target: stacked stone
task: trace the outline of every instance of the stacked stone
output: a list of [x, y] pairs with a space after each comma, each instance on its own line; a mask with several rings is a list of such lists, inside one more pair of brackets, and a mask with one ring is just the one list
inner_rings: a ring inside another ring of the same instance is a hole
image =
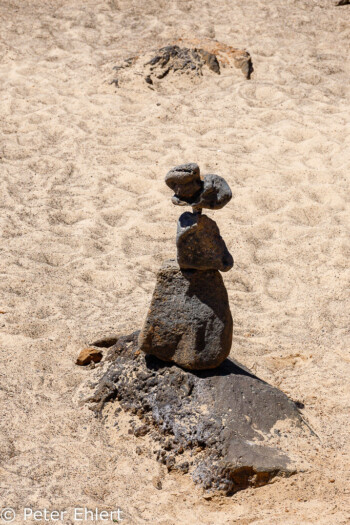
[[231, 190], [225, 180], [218, 175], [208, 174], [201, 179], [199, 165], [192, 163], [175, 167], [166, 175], [165, 182], [174, 192], [172, 203], [181, 206], [192, 206], [192, 212], [184, 212], [178, 219], [176, 243], [177, 247], [177, 261], [166, 261], [158, 272], [156, 285], [145, 323], [139, 337], [139, 346], [142, 351], [168, 362], [173, 362], [184, 368], [195, 370], [210, 369], [219, 366], [229, 354], [232, 341], [232, 321], [227, 292], [220, 273], [230, 270], [233, 265], [233, 260], [215, 222], [201, 212], [203, 208], [219, 209], [226, 205], [232, 197]]

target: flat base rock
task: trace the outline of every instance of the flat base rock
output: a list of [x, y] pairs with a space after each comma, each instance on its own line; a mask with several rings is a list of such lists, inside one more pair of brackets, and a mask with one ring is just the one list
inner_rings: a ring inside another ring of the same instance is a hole
[[[156, 358], [140, 352], [138, 345], [139, 331], [128, 336], [120, 337], [117, 343], [111, 347], [99, 376], [90, 387], [90, 395], [85, 399], [96, 413], [100, 413], [105, 403], [113, 399], [118, 400], [121, 408], [134, 415], [140, 425], [134, 425], [132, 430], [137, 437], [149, 434], [156, 447], [157, 459], [171, 470], [177, 470], [191, 475], [194, 481], [208, 491], [217, 491], [229, 495], [246, 488], [264, 485], [277, 475], [288, 476], [297, 470], [291, 458], [279, 445], [282, 434], [300, 447], [300, 433], [305, 433], [305, 425], [296, 404], [281, 391], [271, 386], [234, 361], [227, 359], [219, 368], [209, 371], [194, 372], [181, 369], [175, 365], [168, 365]], [[307, 428], [305, 440], [311, 438]]]
[[153, 355], [167, 362], [173, 362], [185, 368], [197, 370], [217, 367], [229, 354], [232, 341], [232, 331], [233, 323], [229, 305], [227, 291], [219, 271], [215, 270], [204, 271], [192, 269], [181, 269], [175, 261], [171, 260], [163, 264], [158, 272], [156, 285], [144, 326], [140, 334], [139, 342], [140, 348], [143, 352]]

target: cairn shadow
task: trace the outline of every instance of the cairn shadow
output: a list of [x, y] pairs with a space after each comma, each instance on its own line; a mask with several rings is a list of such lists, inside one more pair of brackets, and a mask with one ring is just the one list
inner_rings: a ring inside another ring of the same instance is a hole
[[[230, 376], [245, 376], [257, 380], [262, 383], [268, 384], [253, 373], [246, 367], [234, 359], [230, 358], [225, 359], [218, 367], [212, 369], [200, 370], [186, 370], [174, 363], [163, 361], [155, 356], [147, 354], [144, 354], [145, 364], [148, 370], [155, 371], [167, 368], [177, 370], [175, 369], [182, 370], [199, 378], [219, 377]], [[116, 348], [123, 344], [132, 343], [134, 350], [138, 350], [138, 338], [140, 331], [138, 330], [126, 336], [120, 337], [116, 346]], [[117, 358], [117, 353], [111, 353], [110, 360]]]
[[145, 355], [145, 359], [146, 367], [150, 370], [155, 371], [166, 368], [184, 370], [186, 373], [191, 374], [199, 378], [221, 377], [228, 376], [246, 376], [264, 383], [266, 382], [261, 379], [252, 373], [248, 368], [236, 361], [231, 359], [225, 359], [221, 365], [213, 369], [201, 370], [188, 370], [178, 366], [177, 364], [163, 361], [152, 355]]

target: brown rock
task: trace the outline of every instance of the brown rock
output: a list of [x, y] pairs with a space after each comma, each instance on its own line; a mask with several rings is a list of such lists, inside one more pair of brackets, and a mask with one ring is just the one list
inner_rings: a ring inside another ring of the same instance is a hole
[[206, 174], [201, 182], [200, 188], [196, 193], [184, 195], [179, 186], [174, 186], [175, 195], [173, 195], [172, 200], [173, 204], [181, 206], [189, 205], [198, 210], [205, 208], [218, 210], [222, 208], [232, 199], [232, 193], [229, 186], [223, 177], [215, 174]]
[[166, 184], [174, 191], [177, 196], [186, 201], [194, 198], [194, 197], [201, 188], [201, 183], [199, 166], [194, 163], [180, 165], [175, 167], [169, 171], [165, 178]]
[[152, 478], [152, 483], [154, 487], [158, 490], [161, 490], [162, 488], [162, 482], [159, 476], [156, 476]]
[[94, 348], [84, 348], [80, 353], [77, 359], [76, 364], [80, 366], [85, 366], [91, 363], [92, 362], [96, 363], [100, 362], [103, 356], [103, 355], [101, 351]]
[[173, 362], [184, 368], [196, 370], [216, 368], [227, 358], [231, 348], [233, 323], [229, 305], [227, 292], [220, 273], [216, 270], [182, 270], [175, 261], [167, 261], [158, 272], [156, 284], [151, 303], [143, 329], [139, 337], [139, 349], [146, 353], [155, 356], [164, 361]]
[[193, 202], [192, 206], [196, 208], [221, 209], [230, 201], [232, 197], [232, 193], [230, 188], [224, 178], [218, 175], [214, 174], [205, 174], [203, 181], [203, 185], [197, 201]]
[[176, 243], [177, 247], [177, 260], [180, 268], [189, 268], [201, 270], [208, 270], [212, 269], [224, 272], [229, 271], [233, 265], [233, 259], [227, 248], [225, 243], [220, 234], [217, 224], [211, 219], [205, 215], [201, 215], [196, 213], [185, 212], [179, 218], [178, 223]]

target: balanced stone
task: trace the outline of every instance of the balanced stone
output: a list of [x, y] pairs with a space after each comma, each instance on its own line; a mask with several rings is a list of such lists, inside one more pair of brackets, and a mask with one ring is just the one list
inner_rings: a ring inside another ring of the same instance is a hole
[[202, 208], [220, 209], [233, 197], [231, 191], [225, 180], [220, 176], [211, 174], [207, 175], [201, 181], [199, 166], [193, 162], [175, 167], [168, 172], [165, 179], [166, 183], [175, 193], [172, 199], [175, 204], [192, 206], [194, 213], [185, 213], [179, 218], [177, 236], [177, 262], [166, 263], [158, 272], [156, 285], [147, 317], [139, 338], [140, 350], [168, 362], [173, 362], [184, 368], [195, 370], [215, 368], [221, 364], [229, 354], [232, 340], [232, 317], [230, 312], [227, 292], [219, 271], [229, 271], [233, 265], [233, 260], [215, 222], [206, 216], [202, 216]]
[[[191, 195], [184, 196], [186, 185], [178, 181], [175, 191], [175, 194], [172, 199], [173, 204], [183, 206], [189, 205], [197, 209], [207, 208], [210, 209], [221, 209], [231, 200], [232, 196], [231, 190], [224, 178], [214, 174], [207, 174], [198, 184], [200, 183], [200, 189]], [[178, 168], [174, 168], [175, 171]]]
[[178, 221], [176, 244], [177, 244], [177, 259], [178, 263], [181, 268], [190, 268], [200, 270], [208, 270], [213, 269], [225, 272], [231, 269], [233, 265], [233, 259], [227, 248], [225, 243], [220, 234], [217, 224], [207, 216], [196, 213], [185, 212], [180, 217]]
[[185, 204], [186, 204], [198, 194], [202, 187], [202, 183], [200, 177], [200, 173], [199, 166], [194, 163], [190, 163], [177, 166], [168, 172], [165, 179], [166, 184], [171, 188], [180, 199], [183, 199]]
[[155, 356], [164, 361], [173, 362], [184, 368], [196, 370], [214, 368], [220, 365], [228, 356], [231, 348], [233, 323], [229, 305], [227, 292], [220, 273], [216, 270], [181, 270], [175, 261], [167, 261], [158, 272], [157, 281], [145, 323], [139, 337], [139, 348], [144, 352]]
[[202, 189], [199, 195], [199, 199], [192, 203], [192, 206], [198, 208], [221, 209], [230, 201], [232, 197], [232, 193], [230, 188], [224, 178], [214, 174], [208, 174], [204, 176]]

